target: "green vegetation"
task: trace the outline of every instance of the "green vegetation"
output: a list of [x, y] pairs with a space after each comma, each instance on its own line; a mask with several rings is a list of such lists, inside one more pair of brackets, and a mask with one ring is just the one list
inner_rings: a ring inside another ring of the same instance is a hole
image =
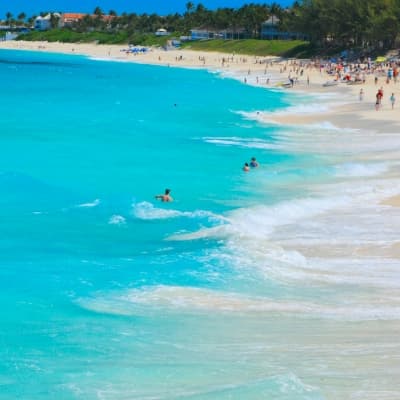
[[[218, 39], [214, 40], [191, 41], [182, 43], [182, 48], [189, 48], [194, 50], [211, 51], [216, 51], [220, 52], [263, 56], [270, 55], [291, 57], [302, 56], [309, 56], [310, 45], [306, 42], [302, 41], [266, 40], [248, 39], [236, 40], [226, 40]], [[162, 37], [158, 37], [153, 34], [135, 34], [128, 36], [126, 32], [116, 33], [92, 32], [79, 32], [63, 29], [54, 29], [49, 31], [39, 32], [31, 32], [27, 34], [21, 35], [18, 39], [37, 41], [76, 43], [91, 43], [96, 42], [102, 44], [125, 44], [129, 43], [137, 45], [150, 46], [164, 46], [169, 38], [181, 36], [179, 34]]]
[[33, 31], [27, 34], [20, 35], [17, 39], [32, 41], [64, 42], [69, 43], [74, 43], [78, 42], [85, 43], [91, 42], [106, 43], [124, 43], [127, 39], [126, 34], [122, 33], [117, 33], [111, 34], [100, 32], [85, 32], [83, 33], [65, 29], [53, 29], [48, 31]]
[[212, 51], [216, 51], [228, 53], [242, 54], [263, 56], [267, 55], [278, 56], [290, 56], [294, 57], [300, 54], [305, 55], [307, 50], [310, 48], [308, 42], [293, 40], [294, 41], [278, 40], [258, 40], [254, 39], [234, 40], [206, 40], [193, 42], [193, 41], [184, 43], [182, 47], [195, 50]]
[[[230, 52], [259, 55], [279, 55], [289, 57], [309, 57], [316, 54], [333, 55], [345, 49], [357, 50], [353, 54], [373, 54], [384, 49], [395, 47], [396, 41], [400, 34], [400, 0], [298, 0], [291, 7], [284, 9], [277, 4], [246, 4], [239, 8], [219, 8], [215, 10], [209, 10], [201, 4], [187, 3], [185, 13], [162, 16], [155, 14], [145, 14], [139, 15], [134, 13], [117, 15], [115, 11], [110, 11], [107, 17], [98, 6], [92, 14], [88, 14], [63, 29], [56, 29], [46, 32], [35, 32], [19, 37], [28, 40], [40, 40], [70, 42], [90, 42], [124, 44], [128, 43], [148, 46], [155, 45], [162, 46], [172, 37], [178, 38], [182, 35], [188, 36], [191, 30], [196, 28], [213, 32], [218, 37], [224, 36], [236, 40], [211, 40], [187, 43], [183, 46], [201, 50]], [[292, 32], [291, 37], [308, 37], [310, 43], [295, 41], [272, 41], [260, 40], [262, 23], [273, 16], [276, 22], [273, 28], [283, 32]], [[16, 20], [10, 12], [5, 15], [7, 24], [18, 26], [24, 25], [27, 18], [25, 13], [20, 13]], [[175, 34], [167, 37], [158, 37], [153, 34], [159, 27]], [[53, 17], [52, 26], [57, 26], [58, 20]], [[32, 23], [34, 16], [27, 19]]]
[[74, 43], [91, 43], [96, 42], [100, 44], [126, 44], [130, 43], [139, 45], [150, 46], [161, 46], [165, 45], [169, 37], [158, 37], [153, 34], [142, 34], [138, 33], [129, 35], [126, 31], [116, 32], [115, 33], [94, 31], [92, 32], [79, 32], [68, 29], [53, 29], [46, 31], [32, 31], [27, 34], [20, 35], [16, 40], [39, 41]]
[[375, 48], [390, 48], [394, 47], [396, 39], [400, 32], [400, 2], [396, 0], [309, 0], [304, 0], [298, 3], [296, 1], [287, 16], [285, 24], [290, 29], [300, 31], [308, 34], [312, 43], [317, 44], [325, 48], [340, 46], [349, 48], [359, 47], [369, 51]]

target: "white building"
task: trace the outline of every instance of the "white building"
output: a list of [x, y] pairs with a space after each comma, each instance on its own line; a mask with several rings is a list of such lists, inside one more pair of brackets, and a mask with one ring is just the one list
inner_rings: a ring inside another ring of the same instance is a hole
[[36, 17], [35, 21], [34, 22], [34, 29], [36, 30], [43, 31], [47, 30], [51, 28], [51, 16], [52, 15], [48, 14], [47, 15], [43, 17], [41, 16]]
[[162, 28], [161, 28], [159, 29], [155, 32], [156, 37], [157, 36], [165, 36], [169, 35], [169, 33], [166, 29]]

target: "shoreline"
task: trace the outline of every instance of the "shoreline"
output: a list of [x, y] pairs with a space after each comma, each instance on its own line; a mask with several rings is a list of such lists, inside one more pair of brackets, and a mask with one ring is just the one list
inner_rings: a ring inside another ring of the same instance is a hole
[[[188, 49], [181, 49], [165, 50], [157, 48], [152, 48], [145, 53], [136, 54], [126, 53], [126, 46], [120, 45], [112, 45], [48, 42], [12, 41], [0, 42], [0, 49], [34, 51], [86, 56], [95, 59], [107, 61], [119, 61], [171, 67], [193, 68], [210, 70], [254, 86], [272, 89], [279, 89], [308, 94], [329, 95], [336, 100], [336, 105], [327, 112], [321, 112], [312, 115], [313, 120], [327, 118], [335, 120], [339, 127], [360, 127], [356, 117], [362, 120], [374, 121], [383, 121], [400, 129], [400, 117], [396, 112], [397, 103], [394, 110], [391, 109], [389, 98], [393, 91], [400, 98], [400, 85], [393, 82], [387, 85], [382, 77], [376, 85], [373, 74], [367, 75], [365, 83], [352, 85], [341, 83], [335, 86], [323, 87], [322, 85], [332, 78], [319, 70], [306, 68], [292, 88], [284, 88], [284, 84], [288, 83], [288, 75], [294, 74], [294, 67], [290, 65], [289, 61], [269, 56], [262, 57], [258, 56], [234, 55], [226, 53], [197, 51]], [[379, 111], [375, 111], [375, 98], [376, 92], [382, 86], [385, 92], [382, 107]], [[298, 123], [309, 123], [310, 118], [298, 118]], [[359, 101], [359, 92], [362, 87], [364, 91], [363, 101]], [[351, 114], [352, 118], [348, 118], [346, 114]], [[339, 113], [341, 118], [335, 118]]]
[[[105, 61], [128, 62], [171, 67], [205, 69], [242, 82], [254, 86], [306, 95], [315, 96], [326, 108], [317, 112], [313, 109], [309, 111], [286, 110], [282, 112], [260, 115], [259, 120], [263, 123], [273, 123], [299, 127], [313, 124], [328, 123], [339, 129], [351, 129], [377, 135], [396, 134], [400, 127], [400, 104], [396, 104], [393, 110], [389, 100], [391, 92], [400, 99], [400, 84], [392, 81], [387, 85], [381, 77], [379, 82], [375, 83], [373, 74], [366, 75], [365, 83], [351, 85], [340, 83], [334, 86], [324, 87], [324, 83], [331, 79], [325, 72], [315, 68], [304, 68], [304, 73], [297, 77], [293, 87], [282, 86], [289, 81], [288, 77], [295, 72], [297, 60], [286, 60], [275, 57], [268, 57], [237, 55], [215, 52], [196, 51], [188, 49], [165, 50], [156, 48], [143, 53], [135, 54], [125, 52], [127, 47], [123, 45], [108, 45], [50, 42], [6, 41], [0, 43], [0, 49], [34, 51], [84, 56]], [[382, 86], [385, 93], [380, 111], [375, 111], [375, 93]], [[392, 201], [400, 195], [400, 188], [399, 193], [383, 200], [380, 204], [393, 207], [400, 207], [400, 201]], [[364, 92], [362, 101], [358, 98], [361, 87]], [[394, 150], [394, 156], [398, 153]]]

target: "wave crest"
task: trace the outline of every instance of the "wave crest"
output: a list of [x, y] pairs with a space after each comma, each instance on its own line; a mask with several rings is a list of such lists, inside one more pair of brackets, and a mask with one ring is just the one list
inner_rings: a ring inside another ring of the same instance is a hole
[[183, 211], [172, 209], [159, 208], [148, 202], [144, 201], [145, 202], [135, 203], [132, 206], [132, 213], [136, 218], [144, 220], [150, 220], [167, 219], [183, 217], [188, 218], [205, 218], [209, 220], [217, 222], [225, 219], [221, 216], [208, 211], [201, 210], [189, 211]]

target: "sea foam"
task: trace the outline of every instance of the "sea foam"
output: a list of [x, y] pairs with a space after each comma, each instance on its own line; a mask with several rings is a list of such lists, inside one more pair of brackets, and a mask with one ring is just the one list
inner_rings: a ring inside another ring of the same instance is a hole
[[225, 218], [212, 212], [202, 210], [188, 211], [182, 211], [174, 209], [168, 209], [156, 207], [151, 203], [147, 202], [141, 202], [132, 204], [132, 213], [136, 219], [149, 220], [167, 219], [184, 217], [185, 218], [198, 218], [207, 219], [213, 221], [221, 221]]
[[155, 312], [173, 312], [200, 313], [212, 311], [220, 313], [281, 314], [296, 316], [298, 318], [314, 317], [344, 320], [372, 320], [379, 319], [394, 320], [400, 318], [400, 312], [399, 307], [377, 303], [373, 304], [353, 303], [351, 298], [343, 304], [325, 303], [321, 300], [317, 302], [306, 301], [299, 299], [287, 300], [281, 300], [265, 297], [250, 297], [239, 294], [192, 287], [182, 287], [158, 285], [153, 287], [145, 287], [141, 289], [135, 289], [122, 293], [116, 293], [94, 298], [80, 298], [77, 303], [84, 308], [99, 313], [131, 316], [146, 313], [146, 309], [151, 308]]

